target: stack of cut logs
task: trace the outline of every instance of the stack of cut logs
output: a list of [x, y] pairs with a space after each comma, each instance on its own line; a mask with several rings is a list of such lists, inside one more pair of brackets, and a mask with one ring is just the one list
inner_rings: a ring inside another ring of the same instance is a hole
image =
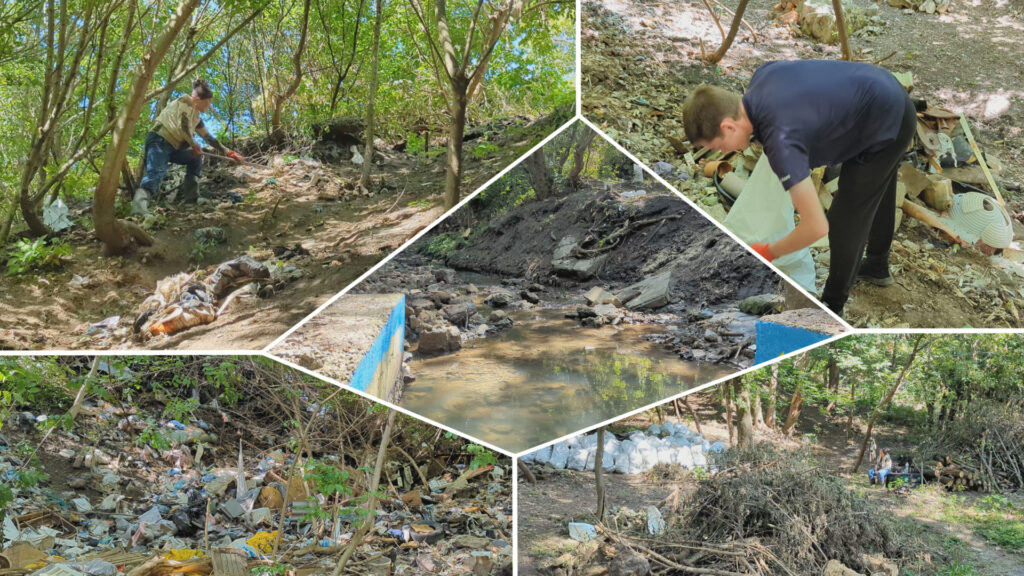
[[988, 484], [977, 467], [961, 460], [956, 459], [948, 456], [938, 456], [924, 467], [924, 476], [926, 480], [937, 481], [950, 491], [969, 490], [983, 490], [987, 491], [993, 489]]

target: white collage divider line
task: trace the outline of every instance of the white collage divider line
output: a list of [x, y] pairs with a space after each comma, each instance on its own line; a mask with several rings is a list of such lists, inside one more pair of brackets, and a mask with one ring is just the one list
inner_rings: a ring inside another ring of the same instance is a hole
[[[745, 242], [719, 222], [706, 213], [694, 202], [680, 192], [663, 178], [655, 173], [646, 163], [640, 160], [621, 145], [602, 131], [591, 121], [582, 116], [582, 120], [632, 161], [642, 166], [645, 171], [658, 182], [693, 208], [701, 215], [766, 265], [787, 282], [813, 301], [820, 304], [820, 299], [795, 282], [791, 281], [787, 275], [758, 254]], [[852, 326], [825, 306], [821, 305], [822, 309], [832, 317], [843, 324], [849, 330], [853, 330]]]
[[460, 202], [440, 216], [422, 230], [386, 256], [380, 261], [328, 300], [261, 350], [266, 353], [281, 343], [298, 328], [317, 315], [353, 288], [362, 282], [395, 257], [461, 208], [481, 192], [485, 190], [517, 166], [528, 156], [546, 144], [565, 130], [580, 118], [577, 110], [577, 115], [555, 130], [524, 154], [513, 161], [481, 186], [463, 198]]
[[634, 409], [603, 421], [586, 427], [515, 454], [519, 457], [542, 448], [556, 444], [566, 439], [582, 434], [586, 434], [602, 427], [643, 412], [678, 398], [681, 398], [744, 375], [751, 372], [780, 362], [819, 347], [849, 336], [849, 333], [842, 333], [801, 348], [794, 350], [769, 361], [763, 362], [687, 390], [681, 393], [669, 396], [639, 408]]
[[519, 542], [518, 533], [519, 524], [518, 511], [518, 480], [519, 476], [518, 465], [518, 457], [512, 456], [512, 470], [512, 520], [512, 571], [513, 575], [518, 575], [518, 546]]
[[264, 356], [263, 351], [258, 349], [252, 350], [181, 350], [171, 349], [167, 350], [137, 349], [91, 350], [46, 350], [0, 351], [0, 357], [33, 357], [56, 356], [99, 356], [103, 357], [126, 356], [254, 356]]

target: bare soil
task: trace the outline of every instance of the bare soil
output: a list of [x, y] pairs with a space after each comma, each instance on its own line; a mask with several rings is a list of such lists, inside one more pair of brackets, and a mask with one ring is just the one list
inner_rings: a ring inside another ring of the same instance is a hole
[[[967, 526], [943, 516], [950, 493], [929, 487], [920, 488], [905, 496], [868, 486], [864, 464], [856, 475], [852, 471], [863, 437], [862, 425], [856, 421], [850, 430], [845, 421], [824, 417], [815, 407], [807, 406], [803, 411], [795, 434], [791, 437], [761, 430], [758, 439], [791, 449], [810, 445], [822, 467], [848, 480], [850, 489], [878, 503], [901, 525], [904, 532], [919, 539], [933, 554], [917, 560], [913, 574], [934, 574], [937, 564], [955, 561], [972, 566], [977, 576], [1024, 576], [1024, 555], [998, 546], [984, 539]], [[579, 544], [568, 537], [567, 522], [595, 522], [594, 508], [596, 504], [593, 472], [535, 470], [537, 484], [527, 484], [521, 474], [518, 488], [519, 532], [519, 567], [522, 574], [536, 574], [561, 555], [574, 549]], [[619, 506], [641, 511], [649, 505], [656, 505], [676, 490], [683, 497], [697, 487], [692, 473], [679, 471], [672, 478], [657, 469], [645, 474], [627, 476], [614, 474], [604, 474], [611, 518]], [[713, 441], [729, 441], [721, 403], [711, 392], [705, 391], [688, 397], [698, 415], [704, 436]], [[872, 433], [878, 445], [892, 448], [896, 454], [907, 447], [908, 428], [890, 423], [880, 423]], [[645, 428], [653, 421], [649, 411], [611, 425], [611, 431]], [[965, 507], [972, 506], [984, 496], [976, 493], [964, 493]], [[682, 423], [694, 430], [692, 418], [684, 410]], [[1019, 496], [1008, 495], [1018, 508], [1023, 505]], [[671, 405], [664, 405], [665, 415], [674, 414]]]
[[[159, 219], [150, 231], [156, 243], [119, 256], [107, 257], [91, 229], [91, 219], [64, 234], [72, 249], [72, 257], [59, 271], [0, 277], [0, 349], [95, 349], [164, 348], [222, 350], [260, 350], [442, 214], [445, 160], [443, 154], [426, 158], [397, 151], [383, 151], [368, 197], [356, 190], [360, 167], [346, 160], [318, 163], [283, 155], [249, 159], [264, 166], [212, 166], [205, 169], [200, 188], [213, 202], [191, 206], [162, 203], [153, 210]], [[212, 273], [218, 264], [247, 254], [261, 261], [272, 260], [284, 273], [283, 287], [266, 297], [247, 293], [236, 299], [213, 323], [141, 342], [130, 329], [142, 301], [154, 290], [158, 281], [180, 272], [197, 273], [197, 279]], [[469, 194], [564, 121], [564, 113], [537, 120], [516, 119], [490, 140], [499, 150], [478, 157], [466, 152], [463, 191]], [[215, 226], [225, 229], [227, 242], [196, 252], [195, 230]], [[121, 316], [115, 330], [89, 330], [92, 325], [112, 316]], [[71, 206], [73, 214], [88, 218], [88, 207]], [[274, 256], [297, 246], [304, 249], [294, 256]], [[227, 193], [241, 194], [242, 203], [229, 202]]]
[[[767, 61], [783, 59], [840, 59], [839, 47], [803, 38], [797, 30], [777, 22], [770, 5], [749, 5], [745, 17], [758, 36], [741, 27], [733, 45], [716, 67], [701, 63], [701, 52], [711, 53], [721, 42], [719, 31], [704, 4], [695, 0], [678, 4], [622, 0], [585, 1], [582, 13], [583, 113], [648, 165], [662, 160], [682, 167], [684, 158], [670, 145], [669, 136], [685, 141], [679, 108], [690, 89], [704, 82], [742, 91], [756, 67]], [[1024, 58], [1024, 45], [1017, 41], [1024, 29], [1021, 3], [986, 0], [953, 3], [948, 14], [907, 13], [884, 4], [855, 0], [845, 4], [848, 21], [864, 18], [865, 11], [878, 10], [872, 25], [878, 34], [851, 37], [851, 45], [860, 60], [879, 60], [889, 70], [914, 73], [914, 95], [940, 107], [967, 114], [980, 147], [1002, 167], [997, 175], [1011, 211], [1019, 221], [1022, 210], [1021, 182], [1024, 178], [1024, 132], [1019, 121], [1024, 113], [1024, 69], [1015, 64]], [[907, 218], [897, 233], [891, 265], [898, 284], [885, 288], [856, 283], [844, 315], [855, 327], [1022, 327], [1021, 278], [1001, 261], [989, 259], [975, 249], [957, 250], [935, 231]], [[670, 181], [714, 218], [724, 218], [726, 210], [704, 194], [706, 179]], [[827, 268], [819, 261], [819, 289]], [[722, 4], [734, 10], [738, 2], [725, 0]], [[730, 16], [722, 14], [723, 26], [728, 27]]]

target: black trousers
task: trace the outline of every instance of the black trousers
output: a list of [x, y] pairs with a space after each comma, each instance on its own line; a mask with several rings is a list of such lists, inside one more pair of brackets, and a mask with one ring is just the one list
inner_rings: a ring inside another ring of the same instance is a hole
[[895, 228], [896, 190], [898, 167], [916, 131], [916, 112], [912, 101], [907, 96], [902, 123], [897, 137], [883, 149], [866, 157], [861, 157], [842, 163], [838, 192], [827, 215], [829, 225], [830, 269], [821, 300], [837, 314], [841, 314], [867, 245], [867, 257], [864, 263], [864, 272], [881, 277], [888, 276], [888, 259]]

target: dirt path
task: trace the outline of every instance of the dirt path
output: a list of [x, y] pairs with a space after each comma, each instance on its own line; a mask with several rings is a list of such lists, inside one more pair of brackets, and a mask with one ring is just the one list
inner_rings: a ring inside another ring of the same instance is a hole
[[[668, 137], [684, 140], [680, 110], [685, 95], [697, 84], [712, 83], [741, 91], [756, 67], [767, 60], [806, 58], [839, 59], [839, 48], [810, 41], [777, 23], [768, 5], [749, 7], [745, 17], [757, 34], [757, 43], [745, 28], [717, 67], [708, 67], [698, 62], [702, 48], [710, 53], [721, 42], [718, 30], [703, 3], [694, 1], [678, 5], [617, 0], [585, 1], [583, 13], [583, 113], [649, 165], [662, 160], [681, 167], [684, 158], [673, 149]], [[864, 19], [866, 12], [877, 9], [876, 36], [852, 38], [851, 45], [865, 59], [882, 59], [889, 70], [914, 72], [914, 95], [969, 116], [976, 137], [986, 154], [996, 157], [1011, 212], [1021, 213], [1021, 182], [1024, 178], [1024, 135], [1018, 119], [1024, 114], [1023, 68], [1006, 63], [1024, 60], [1024, 44], [1013, 41], [1024, 29], [1021, 7], [988, 0], [955, 4], [946, 15], [907, 14], [888, 6], [857, 0], [848, 5], [849, 20]], [[986, 257], [973, 249], [957, 250], [934, 231], [907, 218], [897, 233], [891, 265], [899, 283], [887, 289], [856, 283], [846, 310], [846, 319], [856, 327], [1022, 327], [1021, 277], [1012, 271], [1017, 265]], [[726, 209], [704, 191], [707, 181], [669, 180], [713, 217], [722, 220]], [[818, 250], [818, 288], [822, 287], [827, 271], [827, 255]], [[724, 4], [734, 9], [736, 2], [728, 0]]]
[[[421, 157], [387, 150], [371, 187], [375, 193], [367, 197], [354, 188], [361, 168], [345, 160], [321, 163], [282, 155], [263, 158], [264, 167], [213, 166], [205, 172], [201, 187], [214, 201], [196, 206], [159, 205], [151, 229], [156, 244], [119, 257], [106, 257], [93, 234], [87, 207], [79, 211], [78, 223], [64, 238], [72, 248], [72, 259], [59, 271], [0, 278], [0, 349], [52, 349], [165, 348], [223, 350], [260, 350], [442, 214], [444, 156]], [[198, 280], [209, 275], [221, 263], [245, 255], [270, 263], [276, 290], [256, 294], [242, 293], [213, 323], [141, 342], [132, 334], [132, 324], [139, 311], [138, 306], [163, 278], [182, 272], [195, 273]], [[519, 120], [491, 140], [503, 143], [497, 150], [478, 157], [466, 152], [464, 192], [472, 191], [558, 126], [560, 114], [536, 121]], [[223, 230], [227, 241], [213, 246], [199, 246], [195, 231], [214, 226]], [[94, 324], [119, 316], [114, 329], [91, 328]]]
[[[578, 472], [570, 470], [537, 471], [537, 484], [528, 484], [521, 479], [518, 488], [518, 502], [519, 520], [518, 532], [519, 568], [522, 574], [531, 574], [530, 569], [536, 569], [567, 551], [572, 550], [578, 543], [568, 537], [567, 522], [594, 522], [595, 493], [593, 472]], [[608, 509], [611, 514], [623, 507], [638, 511], [657, 504], [676, 489], [684, 493], [695, 486], [690, 477], [664, 478], [652, 472], [634, 475], [604, 474]], [[703, 392], [689, 397], [691, 405], [700, 418], [704, 437], [712, 442], [729, 440], [724, 427], [715, 420], [716, 402], [712, 394]], [[609, 427], [613, 433], [645, 428], [653, 422], [644, 413], [618, 422]], [[683, 424], [695, 430], [693, 420], [684, 412]], [[669, 419], [676, 421], [671, 405], [662, 408]]]

